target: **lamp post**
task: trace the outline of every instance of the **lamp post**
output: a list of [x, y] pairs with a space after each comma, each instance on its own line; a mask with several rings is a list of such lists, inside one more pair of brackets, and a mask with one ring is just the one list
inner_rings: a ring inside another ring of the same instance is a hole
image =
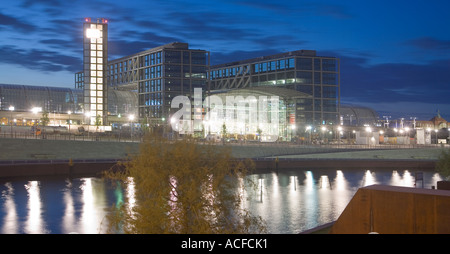
[[341, 143], [341, 135], [343, 134], [343, 130], [342, 126], [338, 126], [337, 128], [338, 132], [337, 130], [338, 140], [338, 145], [342, 144]]
[[327, 130], [328, 129], [324, 126], [321, 127], [322, 133], [322, 139], [321, 143], [325, 143], [325, 133]]
[[132, 126], [132, 122], [134, 119], [134, 115], [129, 115], [129, 117], [128, 117], [130, 121], [130, 140], [132, 140], [132, 133], [133, 127]]
[[86, 113], [85, 111], [85, 115], [87, 118], [88, 119], [87, 124], [88, 132], [87, 130], [88, 134], [88, 139], [89, 137], [89, 131], [90, 127], [89, 129], [91, 118], [91, 112], [87, 111]]
[[71, 119], [71, 113], [73, 112], [69, 111], [68, 110], [69, 120], [69, 135], [70, 133]]
[[14, 106], [10, 106], [8, 109], [10, 110], [11, 114], [10, 113], [11, 117], [9, 120], [10, 120], [11, 135], [11, 137], [13, 132], [12, 129], [12, 124], [13, 112], [15, 108]]
[[306, 131], [309, 131], [309, 144], [311, 144], [312, 140], [312, 136], [311, 138], [312, 132], [311, 134], [312, 130], [312, 126], [307, 125], [309, 126], [306, 127]]
[[294, 138], [295, 135], [293, 135], [297, 132], [295, 132], [296, 128], [296, 125], [295, 124], [291, 124], [290, 128], [291, 126], [291, 142], [293, 137]]

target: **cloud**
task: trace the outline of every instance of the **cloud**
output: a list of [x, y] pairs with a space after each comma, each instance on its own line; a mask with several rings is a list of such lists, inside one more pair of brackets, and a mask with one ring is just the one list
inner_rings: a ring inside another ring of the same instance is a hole
[[24, 20], [11, 16], [10, 16], [0, 13], [0, 28], [3, 27], [11, 31], [15, 31], [16, 30], [22, 32], [33, 32], [36, 28], [35, 26], [23, 21]]
[[354, 17], [345, 7], [341, 5], [325, 3], [307, 2], [303, 2], [299, 5], [300, 4], [293, 5], [291, 1], [285, 3], [281, 1], [270, 1], [260, 1], [256, 2], [250, 1], [240, 1], [234, 2], [235, 4], [251, 8], [252, 9], [257, 9], [267, 11], [275, 12], [282, 15], [286, 15], [319, 16], [326, 16], [331, 17], [337, 19], [348, 19]]
[[44, 72], [61, 71], [66, 71], [75, 72], [79, 71], [79, 67], [82, 63], [81, 58], [73, 57], [65, 55], [60, 54], [54, 51], [43, 50], [37, 49], [26, 50], [20, 49], [14, 46], [7, 45], [5, 46], [0, 46], [0, 56], [1, 54], [0, 62], [10, 64], [20, 65], [33, 70], [39, 70]]
[[450, 40], [442, 40], [430, 37], [422, 37], [415, 39], [406, 41], [405, 44], [408, 45], [413, 46], [420, 49], [431, 50], [450, 50]]

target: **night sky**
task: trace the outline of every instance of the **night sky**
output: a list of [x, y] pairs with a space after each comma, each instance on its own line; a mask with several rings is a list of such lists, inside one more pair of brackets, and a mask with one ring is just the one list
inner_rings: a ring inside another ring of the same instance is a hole
[[382, 115], [391, 115], [392, 119], [403, 117], [408, 120], [412, 117], [422, 120], [429, 120], [439, 110], [442, 117], [450, 121], [450, 1], [411, 1], [383, 0], [369, 1], [353, 0], [349, 1], [313, 0], [306, 1], [278, 0], [243, 1], [227, 0], [191, 1], [175, 0], [160, 1], [144, 0], [135, 1], [65, 0], [23, 0], [5, 1], [0, 2], [0, 83], [65, 87], [74, 88], [74, 73], [82, 70], [82, 24], [85, 17], [107, 18], [109, 22], [109, 58], [113, 59], [176, 41], [189, 43], [191, 49], [210, 50], [212, 64], [216, 64], [290, 51], [305, 49], [316, 50], [319, 56], [334, 56], [341, 59], [341, 102], [371, 107]]

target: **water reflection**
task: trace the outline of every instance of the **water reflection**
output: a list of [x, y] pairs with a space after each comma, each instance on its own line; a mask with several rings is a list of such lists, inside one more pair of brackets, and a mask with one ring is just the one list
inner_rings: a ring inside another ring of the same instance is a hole
[[14, 189], [12, 184], [10, 183], [6, 183], [5, 186], [6, 189], [2, 191], [2, 194], [3, 208], [5, 212], [5, 215], [3, 219], [2, 232], [19, 233], [18, 220], [18, 216], [14, 199]]
[[48, 233], [45, 227], [45, 223], [42, 218], [42, 206], [40, 194], [40, 185], [38, 181], [30, 181], [25, 186], [26, 191], [27, 189], [28, 195], [28, 211], [27, 220], [25, 223], [25, 233], [32, 234], [37, 234]]
[[372, 185], [377, 184], [376, 178], [375, 176], [375, 172], [371, 172], [370, 170], [366, 170], [364, 176], [362, 180], [362, 184], [361, 185], [362, 187]]
[[[408, 170], [342, 170], [300, 170], [284, 171], [256, 174], [247, 177], [255, 184], [250, 185], [240, 178], [237, 191], [245, 197], [242, 206], [254, 214], [259, 215], [267, 222], [269, 233], [296, 233], [336, 220], [359, 188], [365, 186], [375, 184], [382, 184], [415, 187], [415, 172]], [[115, 184], [96, 178], [83, 178], [70, 180], [58, 178], [38, 181], [14, 181], [5, 183], [0, 186], [1, 195], [0, 206], [0, 224], [1, 233], [104, 233], [107, 225], [105, 219], [108, 209], [111, 205], [125, 203], [130, 210], [136, 206], [136, 191], [133, 179], [128, 179], [125, 183]], [[430, 188], [442, 179], [439, 174], [432, 172], [423, 172], [424, 188]]]
[[72, 181], [70, 181], [66, 179], [65, 182], [66, 183], [66, 187], [63, 191], [63, 203], [65, 204], [65, 208], [62, 220], [62, 228], [63, 232], [68, 232], [72, 233], [73, 227], [76, 221], [75, 212], [75, 205], [73, 197], [72, 185]]

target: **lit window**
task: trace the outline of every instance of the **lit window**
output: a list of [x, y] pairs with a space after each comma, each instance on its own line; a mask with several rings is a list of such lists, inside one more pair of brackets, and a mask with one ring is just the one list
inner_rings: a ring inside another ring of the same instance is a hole
[[[97, 62], [97, 58], [93, 57], [91, 57], [91, 63], [96, 63]], [[94, 52], [95, 52], [95, 51], [94, 50]]]
[[96, 64], [91, 64], [90, 69], [92, 70], [96, 70], [97, 66]]
[[96, 95], [96, 91], [91, 91], [90, 94], [91, 97], [95, 97]]
[[91, 103], [97, 103], [97, 101], [95, 97], [91, 97], [90, 101], [91, 99]]
[[96, 83], [97, 82], [95, 77], [91, 77], [91, 83]]
[[95, 71], [91, 71], [91, 76], [97, 76], [97, 72]]
[[91, 84], [90, 86], [90, 90], [96, 90], [96, 85], [95, 84]]
[[[103, 76], [103, 72], [102, 71], [98, 71], [97, 73], [98, 75], [96, 76], [102, 77]], [[98, 68], [101, 69], [103, 68]], [[102, 66], [101, 64], [100, 66]]]
[[102, 44], [103, 42], [102, 43], [102, 38], [98, 38], [97, 41], [98, 44]]
[[97, 104], [97, 108], [98, 110], [102, 110], [103, 109], [103, 105], [101, 104]]
[[96, 104], [91, 104], [91, 110], [96, 110]]
[[94, 54], [92, 50], [96, 50], [97, 46], [96, 48], [96, 44], [91, 44], [90, 48], [91, 50], [91, 56], [94, 55], [95, 57], [95, 52]]
[[98, 83], [102, 84], [103, 82], [103, 78], [99, 78], [97, 79], [97, 83]]
[[98, 98], [97, 101], [99, 103], [103, 103], [103, 99], [102, 98]]
[[98, 63], [102, 64], [103, 62], [103, 58], [97, 58], [97, 63]]
[[91, 38], [91, 44], [95, 44], [97, 41], [97, 39], [93, 38]]
[[103, 46], [100, 44], [98, 45], [97, 46], [97, 50], [103, 50]]
[[97, 96], [101, 97], [102, 95], [102, 91], [98, 91], [97, 94]]
[[103, 66], [101, 65], [97, 65], [97, 70], [103, 70]]
[[97, 90], [103, 90], [102, 85], [97, 85]]
[[102, 51], [98, 51], [97, 54], [98, 57], [103, 57], [103, 52]]

